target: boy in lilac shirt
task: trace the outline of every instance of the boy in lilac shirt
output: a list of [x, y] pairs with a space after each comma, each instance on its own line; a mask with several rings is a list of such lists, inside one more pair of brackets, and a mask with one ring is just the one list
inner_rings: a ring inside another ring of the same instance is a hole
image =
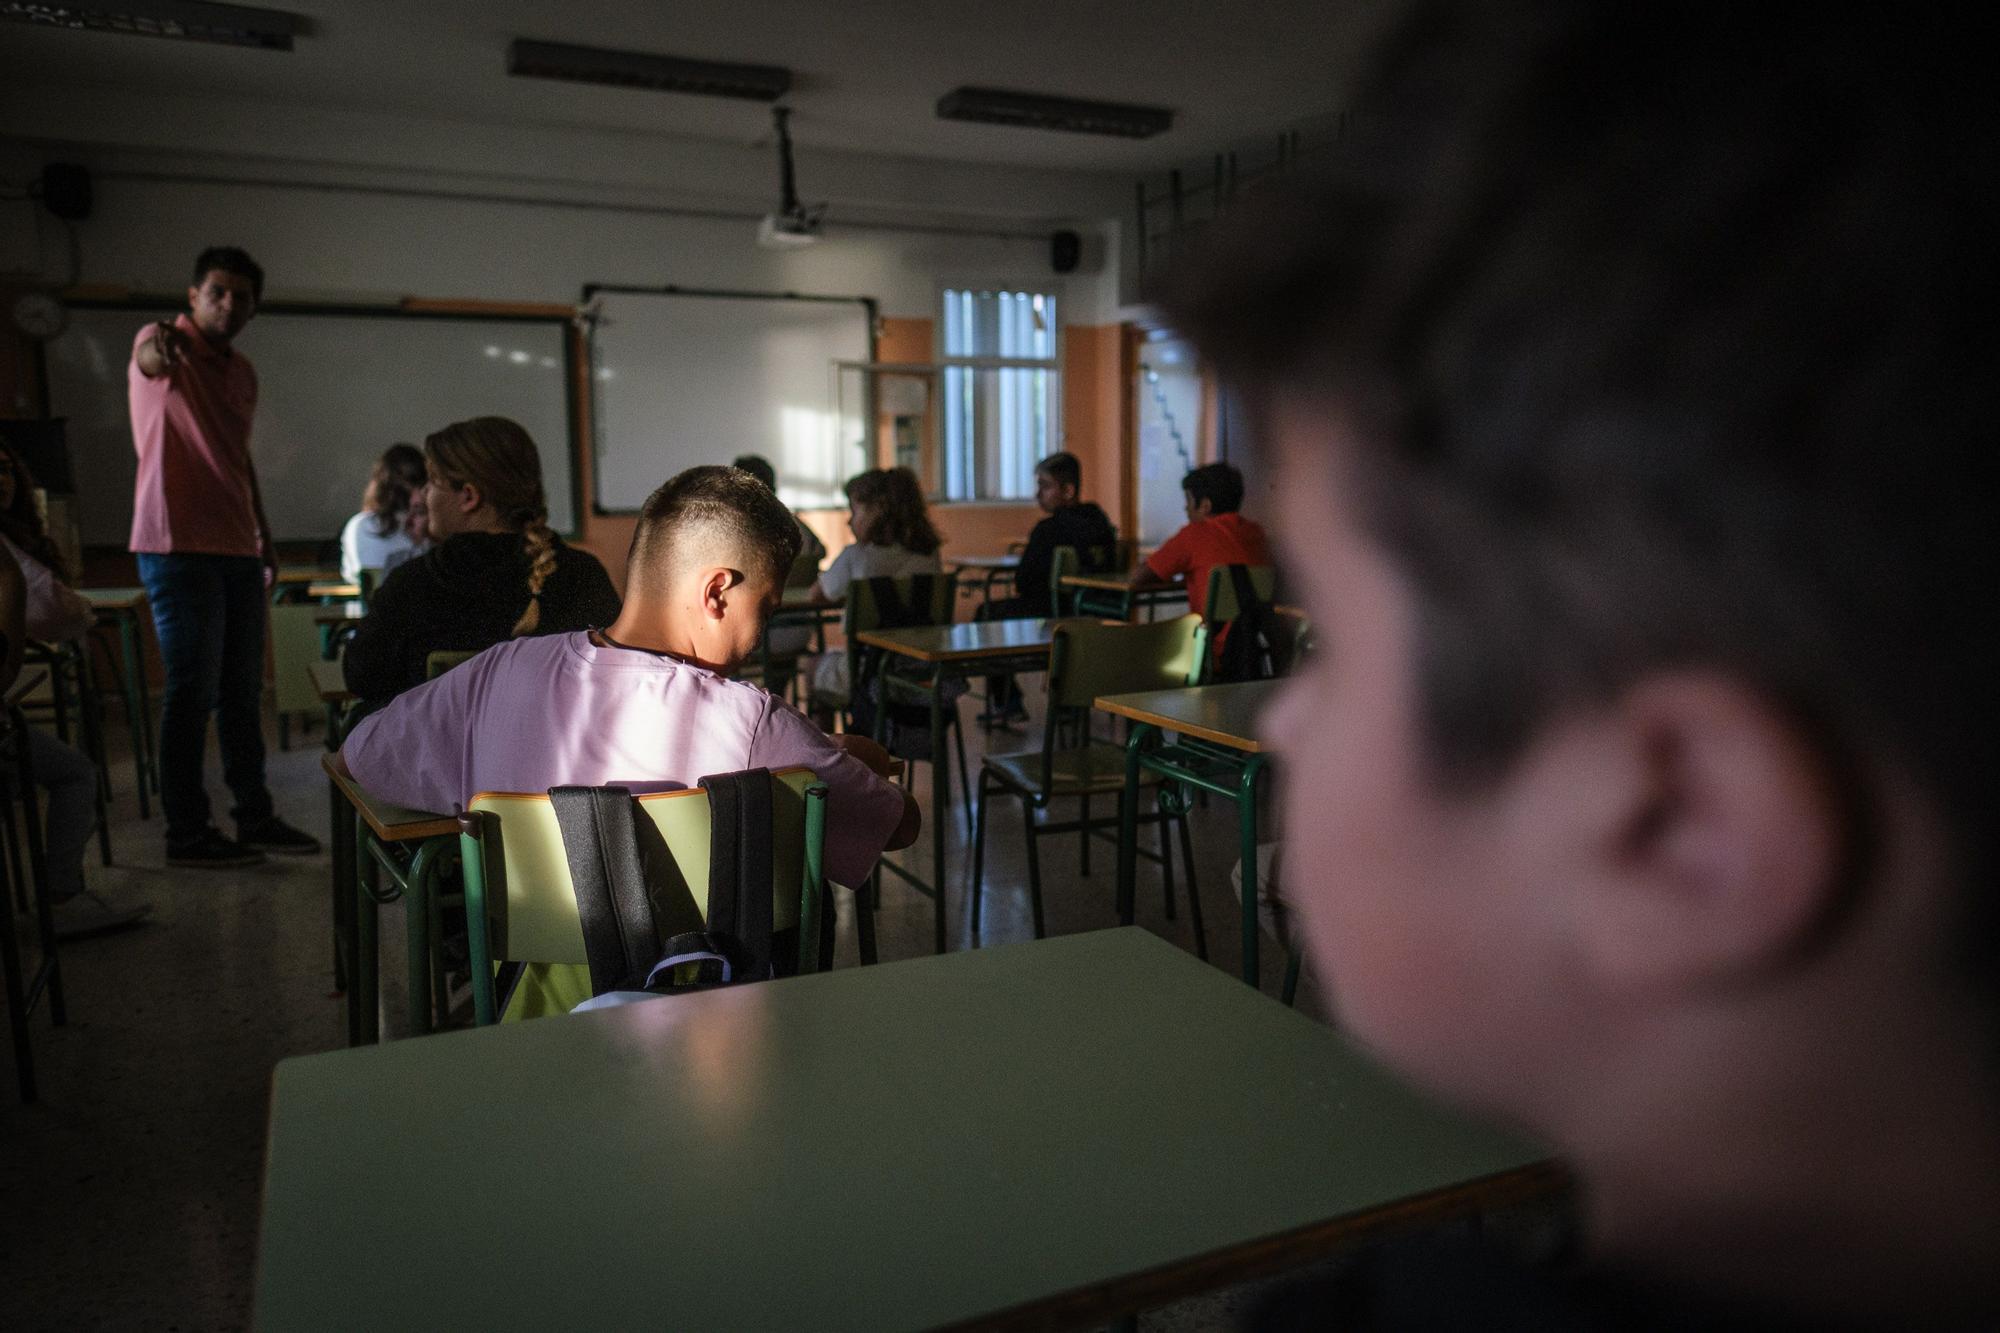
[[730, 675], [755, 649], [798, 549], [797, 525], [775, 496], [749, 475], [729, 467], [697, 467], [670, 480], [647, 500], [634, 536], [624, 608], [616, 623], [599, 630], [505, 642], [399, 698], [355, 728], [339, 760], [370, 793], [412, 808], [449, 811], [485, 791], [539, 792], [558, 785], [623, 785], [639, 791], [690, 787], [702, 776], [756, 767], [806, 766], [830, 788], [824, 865], [829, 879], [852, 886], [865, 879], [882, 851], [908, 846], [918, 835], [919, 811], [908, 793], [882, 776], [891, 761], [866, 737], [829, 736], [779, 699]]

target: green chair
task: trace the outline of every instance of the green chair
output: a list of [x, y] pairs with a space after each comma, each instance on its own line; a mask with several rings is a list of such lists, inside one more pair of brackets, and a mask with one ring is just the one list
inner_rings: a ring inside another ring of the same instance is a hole
[[[565, 1013], [591, 995], [587, 957], [569, 866], [553, 805], [546, 794], [482, 793], [461, 816], [461, 846], [475, 1020], [480, 1025]], [[822, 861], [826, 789], [808, 769], [788, 768], [773, 772], [773, 930], [796, 930], [799, 973], [825, 968]], [[663, 936], [703, 929], [708, 889], [710, 820], [707, 792], [694, 788], [638, 796], [637, 800], [661, 842], [644, 849], [654, 908]], [[521, 963], [521, 975], [510, 996], [495, 1000], [495, 966]], [[857, 906], [857, 923], [869, 915]]]
[[[1125, 785], [1126, 757], [1124, 746], [1092, 738], [1086, 719], [1095, 699], [1106, 695], [1180, 687], [1188, 684], [1196, 661], [1198, 620], [1189, 614], [1172, 620], [1139, 625], [1078, 620], [1056, 625], [1050, 651], [1048, 682], [1049, 700], [1041, 750], [984, 757], [977, 796], [971, 914], [977, 930], [982, 906], [984, 841], [989, 797], [1001, 789], [1021, 798], [1027, 843], [1031, 908], [1036, 938], [1045, 932], [1037, 840], [1046, 834], [1079, 832], [1084, 849], [1084, 874], [1088, 873], [1087, 847], [1093, 834], [1116, 840], [1118, 817], [1092, 819], [1089, 799], [1096, 794], [1117, 798]], [[1166, 824], [1177, 823], [1198, 953], [1206, 959], [1206, 944], [1185, 809], [1145, 815], [1141, 821], [1160, 825], [1160, 853], [1138, 853], [1162, 864], [1168, 918], [1173, 916], [1173, 876]], [[1079, 797], [1080, 817], [1072, 822], [1038, 822], [1035, 814], [1060, 797]], [[1085, 718], [1068, 744], [1063, 743], [1064, 714]]]
[[447, 671], [465, 662], [478, 655], [480, 650], [437, 650], [427, 654], [425, 668], [425, 681], [433, 680]]
[[309, 603], [287, 603], [270, 607], [267, 613], [272, 646], [274, 705], [278, 721], [280, 750], [288, 749], [290, 721], [295, 714], [311, 716], [321, 710], [321, 702], [312, 685], [307, 668], [312, 663], [324, 660], [321, 630], [315, 619], [322, 609]]
[[[1197, 684], [1214, 683], [1218, 641], [1223, 629], [1238, 619], [1244, 612], [1239, 605], [1231, 570], [1239, 566], [1218, 566], [1210, 569], [1205, 607], [1202, 618], [1200, 647], [1197, 658], [1201, 671]], [[1277, 572], [1273, 566], [1240, 566], [1247, 571], [1252, 589], [1259, 601], [1268, 607], [1276, 596]]]
[[[879, 673], [885, 681], [884, 693], [887, 703], [929, 706], [929, 682], [900, 674], [881, 652], [859, 643], [859, 634], [883, 628], [949, 624], [953, 620], [957, 591], [955, 577], [945, 574], [927, 574], [879, 580], [890, 587], [903, 616], [895, 616], [878, 600], [875, 579], [853, 579], [847, 590], [843, 623], [850, 689], [845, 695], [815, 687], [810, 696], [813, 706], [843, 714], [852, 725], [855, 701], [861, 689]], [[957, 708], [947, 707], [944, 720], [954, 742], [961, 791], [969, 791], [968, 764]], [[949, 792], [947, 774], [934, 774], [935, 812], [948, 810]], [[921, 754], [902, 756], [907, 760], [928, 760], [931, 751], [927, 744]], [[968, 834], [972, 826], [968, 809]]]

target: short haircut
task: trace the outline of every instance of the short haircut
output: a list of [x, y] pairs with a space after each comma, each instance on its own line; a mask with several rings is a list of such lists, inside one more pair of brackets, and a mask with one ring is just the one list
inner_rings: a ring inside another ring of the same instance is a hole
[[251, 284], [253, 299], [261, 303], [264, 278], [264, 271], [244, 249], [231, 246], [205, 248], [196, 258], [190, 284], [199, 287], [211, 271], [220, 271], [244, 278]]
[[1906, 769], [1945, 829], [1960, 912], [1940, 950], [2000, 1010], [2000, 940], [1992, 779], [1999, 663], [1978, 572], [2000, 566], [1989, 455], [2000, 390], [1989, 360], [1996, 182], [1968, 146], [1991, 141], [1990, 69], [1954, 16], [1923, 9], [1837, 13], [1792, 4], [1626, 7], [1574, 0], [1532, 9], [1420, 3], [1407, 13], [1357, 89], [1350, 131], [1312, 187], [1288, 189], [1211, 228], [1163, 305], [1267, 428], [1274, 408], [1315, 413], [1357, 445], [1348, 489], [1361, 520], [1412, 583], [1423, 740], [1437, 781], [1464, 789], [1497, 779], [1560, 708], [1613, 697], [1645, 672], [1676, 667], [1715, 669], [1757, 691], [1813, 746], [1841, 804], [1847, 883], [1867, 886], [1884, 769]]
[[762, 574], [781, 586], [800, 550], [800, 526], [771, 489], [747, 471], [733, 466], [705, 465], [687, 469], [656, 489], [644, 504], [633, 539], [629, 564], [659, 573], [672, 573], [690, 562], [710, 562], [743, 567], [746, 574]]
[[1082, 482], [1082, 471], [1080, 462], [1074, 454], [1067, 451], [1058, 451], [1043, 458], [1036, 464], [1035, 471], [1046, 474], [1059, 485], [1067, 485], [1080, 491]]
[[746, 472], [755, 477], [769, 489], [775, 492], [777, 485], [777, 475], [775, 469], [769, 460], [758, 454], [743, 454], [733, 460], [732, 466]]
[[1212, 514], [1219, 515], [1240, 511], [1244, 493], [1244, 484], [1240, 470], [1227, 462], [1216, 462], [1197, 467], [1184, 475], [1181, 485], [1183, 490], [1192, 501], [1208, 500]]

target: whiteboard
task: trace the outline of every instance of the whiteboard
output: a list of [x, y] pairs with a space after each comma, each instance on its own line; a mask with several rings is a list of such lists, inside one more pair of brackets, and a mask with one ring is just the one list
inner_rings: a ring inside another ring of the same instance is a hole
[[689, 466], [729, 462], [743, 453], [761, 453], [777, 468], [780, 496], [794, 509], [839, 506], [842, 482], [868, 464], [858, 404], [842, 418], [833, 363], [870, 361], [873, 343], [873, 303], [861, 298], [812, 298], [596, 288], [591, 344], [596, 506], [603, 512], [634, 512], [660, 484]]
[[[568, 321], [560, 318], [504, 319], [267, 307], [248, 325], [235, 344], [256, 366], [260, 393], [250, 441], [267, 512], [278, 541], [331, 541], [357, 509], [371, 466], [387, 446], [401, 440], [421, 446], [425, 436], [452, 422], [483, 414], [510, 417], [525, 427], [539, 446], [552, 526], [567, 534], [575, 531], [574, 448], [571, 423]], [[123, 546], [129, 537], [136, 466], [128, 415], [126, 376], [132, 341], [142, 324], [174, 313], [168, 308], [72, 307], [67, 331], [45, 344], [52, 415], [68, 417], [67, 436], [78, 487], [79, 524], [85, 544]]]

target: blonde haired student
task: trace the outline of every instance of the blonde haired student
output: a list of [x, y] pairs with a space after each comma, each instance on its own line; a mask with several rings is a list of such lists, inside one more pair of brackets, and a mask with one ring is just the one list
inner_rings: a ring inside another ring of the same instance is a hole
[[345, 681], [368, 708], [424, 682], [428, 655], [436, 651], [480, 651], [513, 637], [576, 631], [610, 623], [619, 615], [621, 600], [601, 564], [590, 554], [567, 546], [549, 527], [539, 453], [529, 433], [510, 419], [483, 417], [448, 425], [425, 441], [427, 523], [435, 545], [423, 555], [401, 564], [384, 580], [345, 655]]

